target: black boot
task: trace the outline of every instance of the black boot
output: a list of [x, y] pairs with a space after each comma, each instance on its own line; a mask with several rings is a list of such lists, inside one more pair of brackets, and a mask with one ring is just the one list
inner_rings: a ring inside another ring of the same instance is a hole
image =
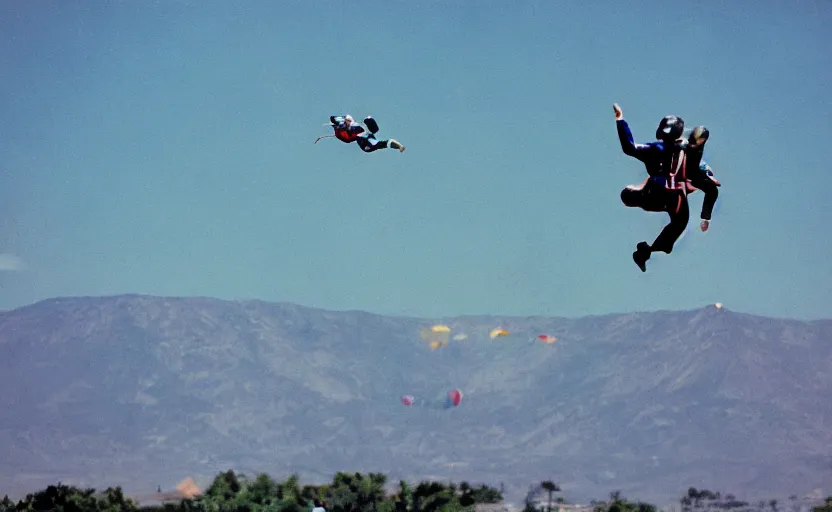
[[646, 263], [649, 259], [651, 254], [651, 250], [649, 245], [643, 241], [637, 244], [637, 249], [632, 255], [633, 259], [638, 266], [642, 272], [646, 272]]

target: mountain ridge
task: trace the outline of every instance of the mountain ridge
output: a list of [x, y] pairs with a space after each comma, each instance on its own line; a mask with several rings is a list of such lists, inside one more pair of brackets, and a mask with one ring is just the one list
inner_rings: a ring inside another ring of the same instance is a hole
[[46, 298], [10, 309], [0, 310], [0, 315], [38, 306], [83, 300], [100, 301], [143, 299], [158, 301], [200, 301], [239, 305], [256, 304], [294, 308], [317, 312], [372, 315], [378, 317], [406, 320], [433, 321], [438, 322], [451, 319], [470, 320], [502, 318], [512, 320], [528, 320], [532, 319], [557, 320], [600, 319], [630, 315], [647, 315], [663, 313], [689, 313], [713, 309], [716, 304], [720, 304], [719, 308], [734, 315], [751, 317], [755, 319], [780, 320], [809, 324], [821, 322], [832, 322], [832, 317], [825, 317], [809, 319], [801, 319], [783, 316], [776, 316], [740, 311], [724, 307], [721, 303], [709, 303], [693, 308], [622, 311], [571, 316], [538, 314], [520, 315], [507, 315], [496, 313], [474, 313], [441, 315], [437, 316], [423, 315], [388, 314], [365, 309], [332, 309], [309, 305], [291, 301], [273, 301], [255, 298], [243, 299], [230, 299], [199, 295], [190, 296], [184, 295], [163, 295], [139, 293], [120, 293], [104, 295], [58, 296]]
[[[714, 307], [571, 317], [466, 315], [432, 318], [384, 315], [360, 310], [334, 311], [286, 302], [124, 294], [110, 296], [56, 297], [0, 313], [0, 384], [8, 391], [0, 404], [8, 412], [0, 422], [0, 485], [11, 490], [58, 477], [83, 479], [96, 487], [120, 482], [155, 490], [158, 480], [176, 482], [191, 474], [202, 484], [215, 473], [229, 468], [278, 474], [297, 471], [303, 477], [327, 481], [336, 470], [382, 471], [396, 478], [438, 477], [505, 485], [515, 500], [530, 483], [550, 478], [561, 483], [567, 498], [587, 501], [617, 489], [649, 499], [674, 500], [692, 486], [734, 492], [791, 494], [828, 486], [832, 473], [832, 407], [829, 403], [832, 320], [797, 320], [740, 313]], [[470, 338], [432, 352], [420, 337], [420, 328], [442, 322]], [[414, 394], [431, 403], [456, 386], [466, 392], [462, 405], [451, 410], [405, 407], [398, 400], [402, 394]], [[492, 341], [487, 334], [494, 326], [508, 329], [513, 335]], [[533, 337], [544, 332], [559, 338], [553, 346], [535, 342]]]

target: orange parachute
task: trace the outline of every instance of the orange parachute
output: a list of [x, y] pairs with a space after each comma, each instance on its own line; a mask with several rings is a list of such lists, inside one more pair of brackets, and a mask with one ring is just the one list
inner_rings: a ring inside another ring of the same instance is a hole
[[506, 330], [499, 328], [492, 330], [489, 335], [491, 339], [494, 339], [498, 337], [506, 336], [510, 335], [510, 332]]

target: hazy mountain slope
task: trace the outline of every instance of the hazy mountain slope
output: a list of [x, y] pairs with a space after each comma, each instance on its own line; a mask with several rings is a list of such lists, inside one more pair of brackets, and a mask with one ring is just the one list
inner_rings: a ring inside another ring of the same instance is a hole
[[[807, 322], [751, 316], [713, 308], [570, 319], [552, 318], [465, 317], [450, 319], [391, 318], [360, 312], [330, 312], [288, 304], [122, 296], [55, 299], [0, 314], [0, 487], [28, 491], [59, 479], [99, 486], [118, 484], [139, 492], [170, 485], [192, 474], [202, 483], [220, 470], [266, 471], [278, 477], [294, 470], [309, 479], [328, 479], [335, 470], [385, 471], [393, 478], [440, 477], [505, 484], [513, 498], [535, 480], [555, 478], [572, 499], [602, 498], [613, 488], [648, 499], [674, 499], [692, 485], [762, 495], [800, 493], [832, 484], [832, 321]], [[420, 338], [419, 328], [441, 321], [470, 338], [431, 352]], [[466, 392], [461, 407], [449, 410], [402, 406], [398, 398], [407, 392], [435, 404], [455, 386]], [[487, 332], [499, 326], [518, 334], [491, 341]], [[539, 344], [533, 336], [545, 332], [559, 337], [556, 345]]]

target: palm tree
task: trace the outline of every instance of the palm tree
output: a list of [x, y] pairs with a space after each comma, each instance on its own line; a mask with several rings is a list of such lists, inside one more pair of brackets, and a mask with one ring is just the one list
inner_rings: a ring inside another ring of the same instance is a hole
[[553, 493], [561, 491], [560, 487], [555, 483], [551, 481], [543, 481], [540, 485], [542, 489], [548, 493], [548, 503], [547, 512], [551, 512], [552, 508], [553, 498]]

